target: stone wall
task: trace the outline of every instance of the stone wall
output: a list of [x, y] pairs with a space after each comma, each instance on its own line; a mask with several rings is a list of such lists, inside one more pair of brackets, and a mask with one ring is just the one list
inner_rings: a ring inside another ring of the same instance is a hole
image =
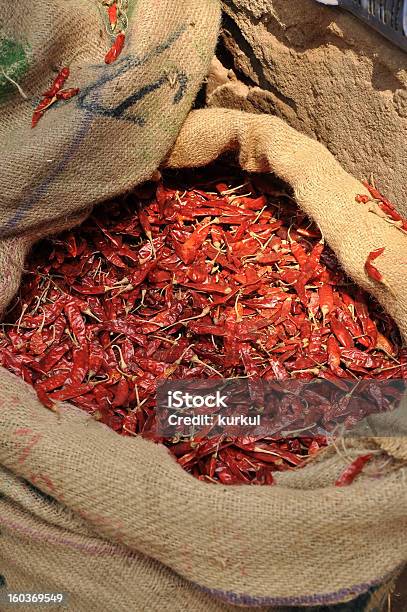
[[286, 120], [294, 127], [322, 141], [350, 173], [361, 179], [373, 173], [379, 187], [407, 213], [407, 198], [405, 191], [407, 172], [407, 54], [403, 52], [351, 15], [338, 9], [324, 7], [310, 0], [223, 0], [224, 25], [221, 41], [220, 56], [226, 64], [233, 65], [234, 72], [215, 67], [209, 83], [208, 101], [209, 105], [237, 107], [253, 112], [266, 112], [276, 114]]

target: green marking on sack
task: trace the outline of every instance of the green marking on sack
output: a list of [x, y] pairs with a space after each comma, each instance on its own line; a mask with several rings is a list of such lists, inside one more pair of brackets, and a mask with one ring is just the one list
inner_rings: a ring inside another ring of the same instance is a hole
[[138, 0], [129, 0], [127, 14], [129, 21], [135, 9], [138, 2]]
[[22, 44], [11, 39], [3, 38], [0, 41], [0, 101], [9, 94], [17, 91], [16, 86], [11, 83], [4, 75], [17, 82], [24, 76], [28, 69], [28, 61], [25, 50]]

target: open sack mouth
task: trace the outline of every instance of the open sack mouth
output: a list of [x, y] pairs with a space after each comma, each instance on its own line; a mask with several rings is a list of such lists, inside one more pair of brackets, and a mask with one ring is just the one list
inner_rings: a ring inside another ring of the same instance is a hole
[[[9, 308], [0, 342], [0, 364], [33, 385], [43, 406], [58, 412], [61, 401], [69, 401], [124, 436], [141, 436], [166, 445], [179, 463], [201, 481], [228, 484], [273, 484], [275, 473], [302, 467], [324, 450], [331, 437], [345, 432], [368, 416], [397, 408], [404, 394], [403, 378], [407, 378], [407, 354], [395, 323], [376, 301], [348, 278], [315, 223], [297, 207], [290, 189], [279, 180], [218, 165], [205, 170], [172, 173], [161, 182], [145, 184], [134, 193], [99, 207], [82, 226], [40, 243], [31, 255], [19, 294]], [[357, 194], [354, 207], [369, 207], [404, 234], [407, 223], [373, 187], [370, 194]], [[386, 279], [375, 266], [385, 248], [366, 257], [366, 273], [379, 285], [386, 285]], [[365, 464], [359, 459], [356, 471], [338, 483], [349, 484]], [[190, 404], [175, 403], [189, 391], [194, 397]], [[165, 398], [162, 389], [157, 403], [157, 383], [167, 385]], [[211, 396], [221, 398], [220, 403], [205, 401]]]
[[407, 52], [407, 4], [406, 0], [387, 0], [384, 2], [381, 0], [317, 0], [319, 3], [331, 6], [337, 6], [345, 8], [377, 30], [398, 46]]

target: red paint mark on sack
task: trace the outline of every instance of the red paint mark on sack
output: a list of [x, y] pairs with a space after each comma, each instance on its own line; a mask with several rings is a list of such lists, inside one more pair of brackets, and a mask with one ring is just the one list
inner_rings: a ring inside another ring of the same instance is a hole
[[23, 448], [18, 456], [17, 462], [20, 464], [24, 463], [30, 455], [33, 449], [38, 443], [42, 439], [43, 435], [39, 433], [32, 435], [35, 432], [31, 429], [25, 428], [20, 428], [13, 433], [17, 436], [21, 435], [26, 436], [31, 435], [31, 438], [27, 445]]
[[191, 572], [192, 572], [193, 568], [192, 555], [192, 550], [189, 544], [184, 544], [182, 548], [181, 547], [181, 552], [183, 560], [183, 565], [184, 571]]
[[[39, 473], [34, 473], [29, 476], [30, 481], [34, 486], [38, 486], [42, 490], [45, 488], [51, 492], [56, 494], [57, 490], [51, 478], [47, 474]], [[58, 495], [58, 497], [61, 501], [63, 499], [63, 495]]]
[[114, 534], [115, 540], [123, 544], [126, 544], [124, 526], [122, 522], [116, 519], [112, 519], [108, 516], [104, 516], [96, 512], [92, 512], [73, 506], [72, 505], [72, 510], [84, 519], [90, 522], [99, 527], [106, 528], [110, 533]]
[[33, 433], [33, 430], [29, 428], [20, 428], [15, 431], [15, 435], [26, 435], [30, 433]]

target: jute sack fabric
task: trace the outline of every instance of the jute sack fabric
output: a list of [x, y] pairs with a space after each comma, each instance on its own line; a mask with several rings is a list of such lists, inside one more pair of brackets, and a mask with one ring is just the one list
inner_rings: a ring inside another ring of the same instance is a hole
[[[82, 612], [97, 610], [147, 610], [212, 611], [233, 610], [237, 603], [253, 610], [255, 606], [320, 605], [352, 599], [384, 581], [406, 559], [406, 471], [401, 469], [374, 479], [364, 476], [350, 488], [338, 489], [331, 484], [344, 468], [343, 460], [332, 450], [299, 473], [279, 476], [275, 487], [219, 487], [201, 483], [183, 471], [164, 448], [140, 439], [123, 439], [75, 408], [64, 404], [59, 417], [40, 406], [32, 389], [10, 373], [1, 372], [2, 418], [0, 445], [0, 573], [11, 591], [67, 591], [71, 593], [69, 609]], [[362, 449], [349, 449], [349, 457], [355, 457]]]
[[[106, 9], [99, 0], [0, 0], [0, 278], [7, 278], [6, 290], [9, 297], [18, 282], [19, 261], [35, 240], [54, 231], [74, 224], [77, 216], [94, 204], [119, 194], [150, 178], [174, 142], [206, 74], [214, 51], [219, 27], [220, 11], [217, 0], [129, 0], [128, 23], [125, 48], [116, 62], [108, 65], [103, 60], [113, 41], [106, 29]], [[36, 127], [31, 129], [32, 112], [63, 66], [69, 66], [70, 75], [64, 87], [80, 89], [80, 93], [69, 101], [59, 102], [48, 109]], [[20, 236], [14, 241], [7, 241], [12, 236]], [[23, 96], [19, 93], [16, 83], [22, 88]], [[8, 264], [16, 257], [14, 267]]]
[[[12, 590], [66, 589], [72, 592], [71, 609], [85, 612], [96, 610], [233, 610], [238, 606], [271, 608], [294, 605], [317, 606], [350, 600], [389, 579], [407, 559], [407, 502], [405, 440], [399, 440], [394, 457], [385, 453], [385, 442], [365, 439], [349, 443], [349, 459], [371, 449], [380, 451], [372, 465], [378, 470], [388, 458], [388, 467], [375, 479], [364, 473], [351, 487], [340, 489], [332, 485], [344, 468], [344, 459], [332, 447], [301, 471], [279, 474], [274, 487], [222, 487], [199, 482], [183, 471], [163, 447], [137, 438], [125, 440], [71, 405], [59, 404], [59, 415], [49, 412], [40, 405], [32, 388], [9, 373], [1, 369], [0, 456], [0, 572]], [[371, 290], [394, 317], [406, 337], [405, 289], [400, 255], [405, 251], [406, 237], [355, 202], [355, 195], [365, 192], [362, 185], [343, 171], [326, 149], [273, 117], [254, 116], [234, 111], [213, 109], [191, 112], [164, 165], [175, 168], [204, 165], [223, 153], [235, 151], [242, 167], [251, 171], [274, 172], [290, 183], [300, 206], [315, 218], [346, 269], [360, 285]], [[362, 268], [368, 251], [386, 245], [386, 255], [377, 262], [391, 289], [379, 288], [367, 279]]]

